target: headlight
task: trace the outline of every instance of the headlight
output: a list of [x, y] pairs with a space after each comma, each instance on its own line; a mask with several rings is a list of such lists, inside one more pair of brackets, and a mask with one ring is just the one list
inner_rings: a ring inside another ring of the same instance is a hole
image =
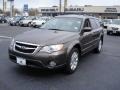
[[41, 49], [42, 52], [52, 53], [63, 49], [63, 44], [58, 44], [60, 45], [54, 45], [46, 46]]
[[108, 30], [112, 30], [112, 27], [107, 27]]
[[13, 48], [15, 42], [13, 38], [10, 45], [11, 48]]

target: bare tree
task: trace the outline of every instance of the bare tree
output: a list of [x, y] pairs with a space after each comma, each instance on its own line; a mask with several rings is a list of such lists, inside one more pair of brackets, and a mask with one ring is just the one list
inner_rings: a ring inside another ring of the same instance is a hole
[[38, 9], [34, 8], [30, 8], [32, 9], [29, 9], [29, 15], [31, 16], [35, 16], [39, 14], [39, 13]]
[[17, 8], [14, 8], [14, 15], [18, 14], [22, 14], [21, 13]]
[[10, 16], [10, 11], [6, 11], [5, 14], [6, 16]]

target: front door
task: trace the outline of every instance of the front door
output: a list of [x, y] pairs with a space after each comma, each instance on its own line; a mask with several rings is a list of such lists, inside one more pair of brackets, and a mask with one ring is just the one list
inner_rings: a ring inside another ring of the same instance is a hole
[[[92, 46], [93, 46], [92, 43], [93, 40], [92, 35], [92, 30], [88, 32], [84, 32], [84, 28], [81, 32], [81, 40], [80, 40], [82, 51], [81, 49], [82, 53], [83, 54], [90, 51]], [[89, 19], [86, 19], [84, 23], [83, 28], [86, 27], [91, 27], [91, 24]]]

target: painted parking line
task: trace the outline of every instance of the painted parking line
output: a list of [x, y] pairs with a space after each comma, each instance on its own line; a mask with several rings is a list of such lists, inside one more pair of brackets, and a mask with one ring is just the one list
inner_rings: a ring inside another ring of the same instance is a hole
[[13, 37], [5, 36], [0, 36], [0, 38], [11, 39]]
[[9, 24], [0, 24], [0, 26], [7, 26]]

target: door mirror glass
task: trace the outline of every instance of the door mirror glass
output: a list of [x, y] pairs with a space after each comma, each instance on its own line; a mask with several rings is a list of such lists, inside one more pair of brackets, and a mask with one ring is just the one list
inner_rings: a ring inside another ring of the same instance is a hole
[[83, 30], [85, 32], [89, 32], [93, 29], [90, 27], [84, 27]]

